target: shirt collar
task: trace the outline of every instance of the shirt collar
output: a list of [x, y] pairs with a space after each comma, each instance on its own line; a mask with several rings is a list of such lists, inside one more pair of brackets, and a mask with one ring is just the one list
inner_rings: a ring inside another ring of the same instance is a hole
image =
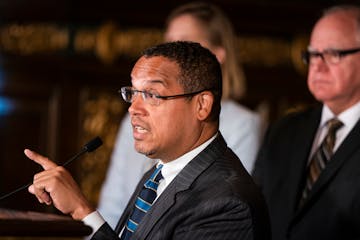
[[158, 164], [163, 164], [163, 168], [162, 168], [161, 172], [167, 185], [171, 182], [182, 169], [196, 156], [202, 151], [216, 138], [217, 134], [217, 132], [215, 135], [205, 142], [196, 148], [174, 160], [169, 162], [165, 163], [160, 160]]
[[323, 109], [322, 110], [322, 115], [320, 125], [321, 129], [325, 125], [327, 121], [335, 117], [337, 117], [344, 125], [349, 127], [351, 128], [356, 124], [360, 117], [360, 101], [354, 105], [341, 113], [337, 116], [330, 110], [328, 106], [324, 105]]

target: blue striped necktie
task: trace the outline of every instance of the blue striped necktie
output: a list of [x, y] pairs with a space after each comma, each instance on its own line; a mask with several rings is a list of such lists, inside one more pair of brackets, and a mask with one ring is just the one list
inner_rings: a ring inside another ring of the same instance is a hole
[[157, 195], [157, 190], [160, 180], [163, 179], [161, 172], [163, 165], [159, 164], [153, 173], [150, 177], [145, 183], [136, 200], [134, 208], [127, 222], [123, 232], [121, 236], [121, 240], [126, 240], [131, 239], [132, 234], [136, 230], [138, 225], [147, 212], [149, 211]]
[[299, 207], [301, 207], [307, 198], [315, 182], [316, 182], [322, 171], [331, 158], [333, 154], [333, 148], [335, 144], [336, 140], [336, 131], [344, 125], [339, 119], [333, 118], [327, 122], [328, 132], [322, 143], [314, 154], [310, 162], [307, 172], [307, 177], [306, 181], [305, 186], [302, 193], [299, 204]]

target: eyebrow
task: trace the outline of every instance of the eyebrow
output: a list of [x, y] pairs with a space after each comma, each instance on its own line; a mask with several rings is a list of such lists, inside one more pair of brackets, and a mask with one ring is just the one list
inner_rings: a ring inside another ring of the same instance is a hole
[[308, 50], [308, 51], [317, 52], [324, 52], [328, 51], [326, 52], [333, 51], [338, 51], [342, 49], [343, 48], [332, 47], [326, 48], [321, 51], [316, 50], [318, 49], [311, 48], [309, 45]]

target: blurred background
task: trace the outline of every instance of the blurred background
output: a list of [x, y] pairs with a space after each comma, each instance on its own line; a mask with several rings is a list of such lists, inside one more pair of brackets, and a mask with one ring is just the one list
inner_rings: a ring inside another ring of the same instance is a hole
[[[32, 181], [32, 175], [40, 169], [23, 155], [23, 148], [30, 148], [50, 157], [60, 164], [64, 162], [81, 149], [82, 145], [95, 136], [100, 136], [105, 144], [95, 152], [87, 155], [68, 166], [88, 198], [96, 205], [100, 188], [103, 180], [119, 123], [128, 106], [120, 98], [117, 91], [121, 87], [130, 83], [130, 72], [133, 64], [144, 48], [162, 41], [162, 31], [167, 14], [175, 7], [187, 1], [165, 0], [150, 1], [146, 0], [123, 1], [107, 0], [100, 1], [70, 0], [0, 0], [0, 195], [10, 192], [20, 186]], [[356, 1], [304, 0], [283, 1], [279, 0], [219, 0], [214, 2], [224, 10], [233, 22], [237, 34], [238, 56], [244, 68], [247, 81], [247, 94], [242, 100], [243, 104], [254, 110], [259, 111], [267, 124], [273, 122], [287, 112], [296, 110], [315, 103], [306, 88], [306, 67], [301, 63], [300, 52], [306, 48], [311, 27], [323, 8], [334, 4], [345, 3], [352, 3]], [[26, 189], [0, 202], [0, 207], [51, 212], [57, 212], [52, 208], [41, 205]]]

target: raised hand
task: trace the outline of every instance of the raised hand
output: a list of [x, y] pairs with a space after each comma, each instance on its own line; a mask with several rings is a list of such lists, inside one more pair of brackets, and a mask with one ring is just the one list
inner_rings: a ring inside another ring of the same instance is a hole
[[89, 214], [94, 211], [94, 209], [82, 193], [78, 185], [68, 171], [63, 166], [59, 166], [49, 159], [35, 152], [25, 148], [24, 154], [30, 159], [42, 166], [43, 171], [34, 175], [33, 184], [28, 187], [29, 192], [35, 195], [40, 203], [44, 203], [48, 205], [52, 204], [59, 210], [65, 214], [70, 214], [75, 219], [80, 220]]

